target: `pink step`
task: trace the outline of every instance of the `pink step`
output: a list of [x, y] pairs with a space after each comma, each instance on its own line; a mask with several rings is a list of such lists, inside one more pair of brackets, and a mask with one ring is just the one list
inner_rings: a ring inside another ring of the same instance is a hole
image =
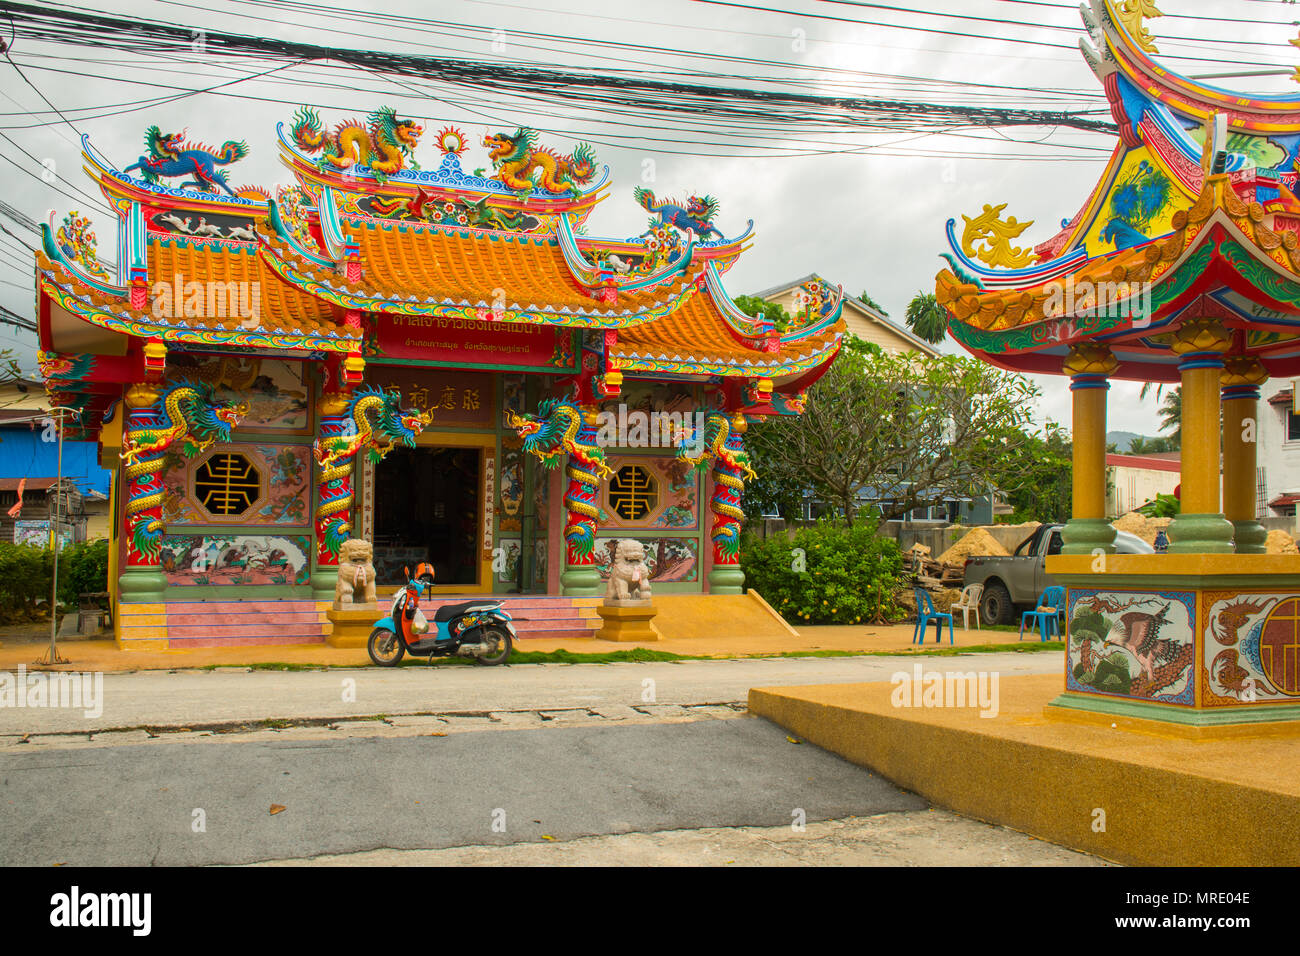
[[529, 631], [524, 631], [517, 628], [518, 637], [521, 642], [533, 639], [551, 639], [584, 640], [592, 638], [596, 629], [564, 629]]
[[271, 612], [219, 613], [208, 615], [167, 612], [167, 622], [169, 627], [182, 626], [223, 626], [241, 624], [316, 624], [321, 622], [321, 615], [314, 610], [307, 612], [275, 613]]
[[283, 635], [272, 637], [211, 637], [200, 639], [192, 639], [169, 637], [169, 649], [177, 649], [207, 647], [278, 645], [325, 644], [325, 636]]
[[257, 625], [237, 624], [214, 627], [210, 626], [177, 626], [169, 623], [167, 632], [169, 639], [200, 639], [208, 637], [221, 638], [238, 636], [251, 637], [272, 637], [276, 635], [325, 636], [325, 624], [307, 625], [288, 625], [266, 624]]
[[196, 613], [200, 614], [221, 613], [245, 613], [255, 611], [262, 611], [275, 613], [292, 612], [316, 612], [318, 607], [315, 601], [287, 601], [193, 602], [168, 602], [166, 606], [168, 614], [179, 613]]

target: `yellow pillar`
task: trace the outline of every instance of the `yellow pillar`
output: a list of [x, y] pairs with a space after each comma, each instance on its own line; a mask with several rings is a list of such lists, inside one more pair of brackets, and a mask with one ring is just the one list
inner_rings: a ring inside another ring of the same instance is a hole
[[1181, 433], [1181, 510], [1169, 527], [1170, 551], [1177, 553], [1230, 553], [1233, 549], [1233, 526], [1223, 515], [1220, 503], [1220, 379], [1223, 368], [1223, 355], [1231, 345], [1228, 333], [1216, 319], [1196, 318], [1184, 322], [1174, 335], [1173, 351], [1180, 356], [1182, 414]]
[[1105, 508], [1106, 484], [1105, 448], [1106, 422], [1106, 394], [1109, 387], [1108, 377], [1116, 369], [1118, 362], [1106, 346], [1093, 343], [1080, 343], [1072, 348], [1063, 365], [1064, 372], [1070, 376], [1073, 408], [1072, 437], [1073, 458], [1072, 515], [1063, 532], [1063, 554], [1090, 554], [1097, 550], [1114, 552], [1115, 530], [1106, 519]]
[[1225, 516], [1233, 525], [1236, 553], [1265, 553], [1267, 532], [1258, 519], [1256, 483], [1258, 435], [1257, 407], [1261, 384], [1268, 379], [1267, 372], [1257, 358], [1244, 356], [1233, 356], [1226, 359], [1221, 378], [1223, 465], [1222, 481], [1223, 509]]

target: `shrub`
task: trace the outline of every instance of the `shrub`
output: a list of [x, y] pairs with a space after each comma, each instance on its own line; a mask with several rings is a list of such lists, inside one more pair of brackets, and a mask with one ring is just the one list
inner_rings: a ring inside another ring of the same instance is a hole
[[95, 593], [108, 591], [108, 572], [109, 542], [105, 539], [67, 546], [61, 553], [59, 598], [62, 603], [74, 604], [81, 593]]
[[[34, 620], [47, 615], [52, 585], [53, 555], [49, 549], [29, 545], [0, 542], [0, 624]], [[65, 547], [60, 554], [59, 599], [62, 604], [75, 604], [80, 593], [108, 591], [108, 541], [102, 540]]]
[[[875, 519], [863, 514], [850, 528], [827, 521], [797, 531], [792, 538], [781, 534], [765, 540], [749, 535], [742, 545], [741, 566], [747, 585], [757, 591], [791, 624], [851, 624], [868, 622], [877, 615], [879, 601], [887, 615], [895, 610], [893, 594], [901, 580], [902, 558], [896, 540], [877, 535]], [[802, 549], [805, 570], [796, 572], [796, 549]]]

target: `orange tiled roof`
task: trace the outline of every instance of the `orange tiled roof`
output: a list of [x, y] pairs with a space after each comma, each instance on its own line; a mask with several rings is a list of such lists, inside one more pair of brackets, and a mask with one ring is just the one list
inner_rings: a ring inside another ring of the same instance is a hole
[[735, 337], [709, 295], [702, 291], [674, 313], [656, 321], [619, 330], [616, 343], [610, 353], [622, 363], [637, 361], [684, 365], [727, 365], [735, 367], [737, 374], [763, 368], [775, 368], [802, 363], [828, 352], [845, 326], [842, 319], [826, 330], [795, 341], [783, 342], [780, 351], [774, 353], [748, 347]]
[[[151, 298], [157, 282], [188, 282], [242, 284], [250, 290], [244, 302], [251, 304], [252, 288], [257, 289], [257, 332], [274, 336], [321, 336], [344, 340], [360, 340], [360, 332], [336, 324], [332, 305], [288, 285], [268, 268], [253, 246], [248, 251], [150, 234], [148, 238], [149, 288]], [[229, 316], [155, 314], [152, 297], [143, 309], [132, 308], [128, 299], [84, 284], [79, 278], [39, 250], [36, 254], [37, 269], [48, 274], [53, 282], [94, 309], [124, 321], [149, 327], [139, 334], [156, 334], [160, 330], [248, 332], [243, 317], [232, 304]]]
[[[149, 263], [150, 283], [172, 280], [177, 274], [185, 281], [255, 283], [260, 301], [259, 310], [265, 331], [284, 332], [299, 330], [304, 334], [327, 334], [332, 331], [342, 334], [343, 330], [336, 322], [331, 304], [298, 289], [284, 281], [267, 266], [254, 247], [248, 252], [216, 248], [212, 245], [175, 239], [157, 239], [152, 233], [149, 238]], [[187, 319], [192, 325], [198, 322], [209, 328], [239, 328], [238, 320]]]
[[616, 304], [599, 301], [571, 275], [556, 237], [409, 227], [390, 222], [345, 219], [346, 236], [357, 243], [362, 272], [359, 282], [348, 282], [332, 268], [305, 261], [277, 237], [261, 232], [272, 252], [310, 280], [357, 298], [378, 300], [373, 308], [380, 311], [384, 300], [404, 302], [415, 296], [416, 301], [492, 308], [498, 296], [503, 296], [506, 311], [538, 312], [547, 309], [608, 317], [649, 312], [691, 292], [692, 283], [708, 264], [703, 258], [677, 280], [643, 291], [619, 293]]

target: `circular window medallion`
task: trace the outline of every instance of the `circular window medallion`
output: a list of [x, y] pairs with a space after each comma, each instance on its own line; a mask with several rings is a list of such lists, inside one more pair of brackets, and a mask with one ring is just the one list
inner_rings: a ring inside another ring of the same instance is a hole
[[261, 474], [245, 455], [237, 453], [217, 453], [202, 463], [194, 472], [194, 494], [200, 505], [214, 516], [236, 516], [244, 514], [261, 495]]
[[1281, 601], [1269, 616], [1260, 636], [1259, 651], [1262, 668], [1267, 678], [1277, 689], [1290, 696], [1300, 696], [1300, 599], [1291, 598]]

